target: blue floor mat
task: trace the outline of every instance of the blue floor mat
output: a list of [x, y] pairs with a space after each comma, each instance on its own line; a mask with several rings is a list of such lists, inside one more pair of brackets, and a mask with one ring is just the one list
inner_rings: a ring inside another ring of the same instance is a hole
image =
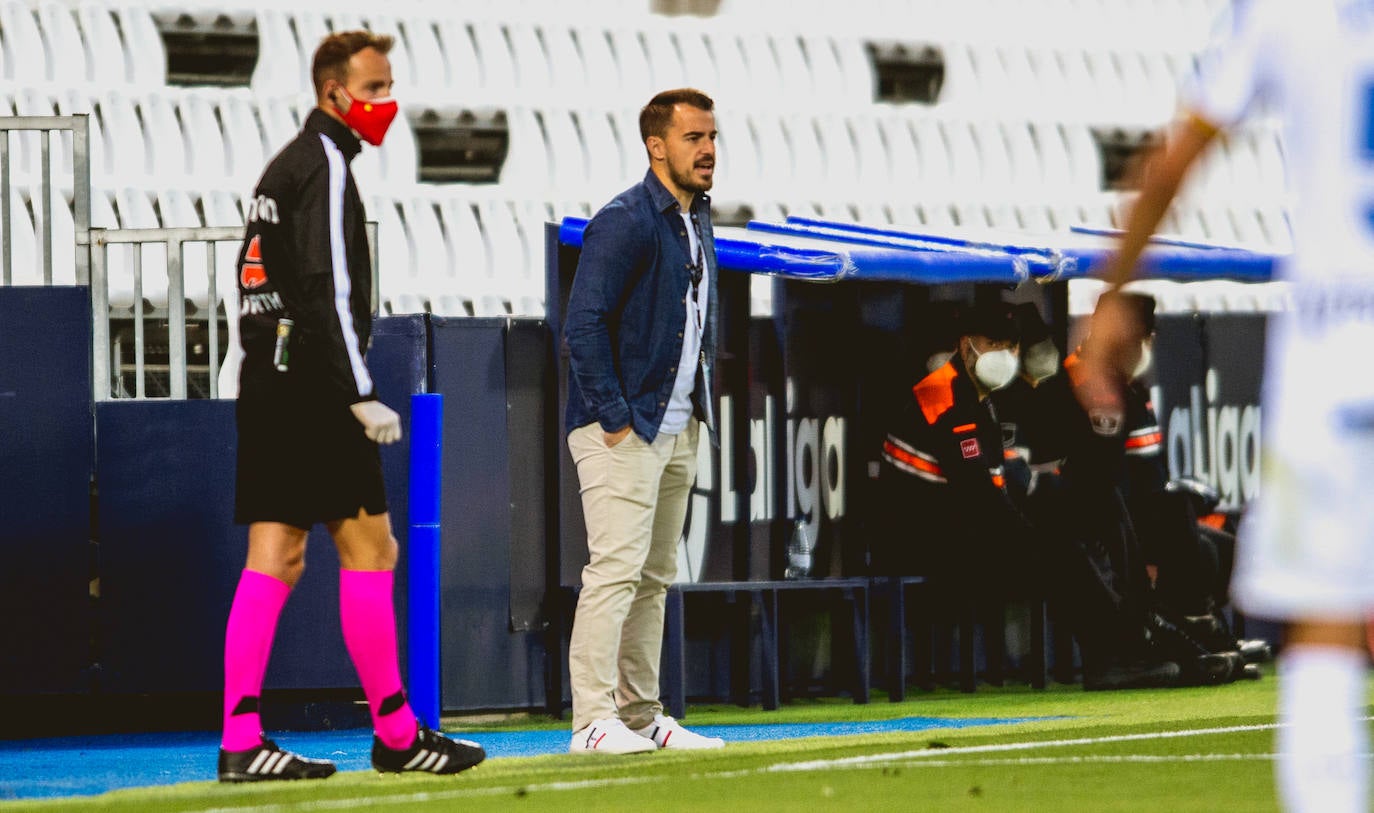
[[[116, 789], [215, 780], [219, 732], [182, 732], [0, 741], [0, 799], [47, 798], [97, 794]], [[810, 723], [692, 726], [694, 731], [736, 742], [765, 741], [820, 736], [839, 736], [891, 732], [910, 732], [1024, 722], [1029, 718], [963, 718], [910, 717], [891, 720], [838, 723]], [[360, 770], [370, 768], [371, 729], [355, 729], [346, 731], [283, 733], [273, 737], [280, 746], [309, 756], [333, 759], [341, 770]], [[479, 742], [493, 758], [565, 753], [571, 733], [562, 729], [465, 734], [457, 731], [450, 734]]]

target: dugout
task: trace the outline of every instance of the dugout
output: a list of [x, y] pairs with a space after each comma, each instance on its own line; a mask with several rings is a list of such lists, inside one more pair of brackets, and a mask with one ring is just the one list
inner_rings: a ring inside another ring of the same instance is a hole
[[[743, 228], [718, 228], [715, 236], [721, 272], [720, 449], [704, 444], [679, 562], [680, 588], [669, 593], [669, 651], [665, 661], [665, 696], [773, 701], [791, 689], [866, 694], [854, 674], [906, 674], [906, 651], [891, 640], [902, 624], [886, 612], [825, 613], [827, 602], [793, 602], [794, 650], [790, 665], [769, 582], [783, 583], [788, 540], [799, 522], [816, 542], [810, 581], [816, 588], [869, 578], [869, 588], [858, 601], [890, 600], [892, 590], [871, 566], [878, 530], [866, 524], [884, 429], [881, 414], [896, 392], [921, 377], [926, 356], [939, 345], [937, 325], [947, 303], [988, 295], [1038, 303], [1062, 346], [1072, 350], [1078, 317], [1091, 310], [1091, 268], [1111, 247], [1110, 235], [1083, 231], [1041, 235], [948, 229], [905, 229], [793, 217], [777, 222], [753, 221]], [[1253, 495], [1258, 461], [1258, 381], [1265, 309], [1282, 305], [1282, 294], [1269, 289], [1275, 256], [1159, 238], [1146, 257], [1148, 279], [1137, 284], [1160, 299], [1159, 329], [1155, 401], [1170, 446], [1171, 476], [1196, 475], [1219, 489], [1225, 510], [1238, 512]], [[1032, 676], [1047, 663], [1072, 676], [1072, 644], [1043, 640], [1044, 626], [1030, 619], [1024, 647], [1004, 665], [1000, 647], [937, 645], [932, 665], [916, 652], [916, 670], [933, 668], [935, 678], [957, 674], [967, 690], [979, 673], [995, 681], [1007, 666]], [[575, 470], [562, 448], [559, 497], [559, 586], [572, 593], [586, 556]], [[548, 280], [550, 328], [557, 337], [586, 220], [569, 217], [562, 222]], [[1210, 304], [1184, 281], [1230, 280], [1240, 310], [1202, 312]], [[998, 618], [963, 625], [961, 638], [1000, 640], [1004, 633]], [[686, 624], [686, 646], [672, 640], [674, 615], [694, 601], [702, 606]], [[764, 308], [751, 308], [749, 275], [770, 278]], [[864, 638], [879, 664], [872, 670], [866, 652], [846, 660]], [[566, 353], [559, 356], [560, 404], [566, 393]]]
[[[877, 394], [929, 338], [922, 329], [937, 302], [1008, 287], [1042, 302], [1064, 332], [1083, 309], [1069, 287], [1107, 247], [1101, 235], [1063, 233], [1043, 238], [892, 229], [792, 218], [717, 233], [722, 276], [721, 449], [709, 450], [694, 491], [680, 574], [691, 585], [727, 584], [721, 590], [681, 589], [683, 646], [676, 697], [779, 701], [791, 693], [847, 693], [860, 700], [891, 658], [868, 560], [871, 541], [862, 521], [877, 428], [869, 421]], [[0, 644], [0, 696], [39, 710], [38, 698], [210, 697], [218, 688], [222, 624], [243, 548], [226, 512], [232, 503], [232, 404], [222, 399], [94, 396], [110, 373], [92, 361], [93, 288], [79, 285], [0, 286], [0, 518], [0, 594], [12, 619]], [[445, 393], [441, 699], [443, 710], [561, 707], [566, 694], [561, 639], [582, 558], [581, 519], [561, 433], [559, 321], [585, 220], [550, 225], [546, 241], [549, 320], [449, 319], [419, 313], [378, 319], [372, 359], [381, 396], [404, 412], [413, 392]], [[1178, 286], [1183, 279], [1267, 280], [1274, 257], [1209, 247], [1160, 243], [1151, 255], [1162, 311], [1159, 407], [1176, 475], [1190, 473], [1216, 484], [1233, 511], [1251, 497], [1257, 452], [1258, 338], [1267, 305], [1219, 314]], [[338, 638], [330, 545], [311, 539], [310, 568], [284, 619], [267, 684], [296, 702], [353, 697], [356, 684]], [[812, 579], [826, 589], [782, 588], [786, 547], [799, 519], [816, 542]], [[404, 568], [407, 455], [404, 446], [383, 452]], [[768, 308], [753, 309], [759, 277], [767, 278]], [[398, 581], [398, 608], [405, 613], [404, 574]]]

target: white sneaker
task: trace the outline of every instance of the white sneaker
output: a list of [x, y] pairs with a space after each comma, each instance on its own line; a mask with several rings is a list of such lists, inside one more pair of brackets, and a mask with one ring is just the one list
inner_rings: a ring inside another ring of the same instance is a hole
[[617, 718], [608, 718], [595, 721], [582, 729], [572, 734], [569, 751], [573, 753], [583, 753], [624, 754], [654, 751], [658, 747], [655, 743], [633, 733]]
[[642, 728], [633, 730], [635, 734], [653, 741], [658, 748], [676, 750], [689, 750], [716, 749], [724, 747], [723, 739], [715, 737], [706, 737], [690, 731], [677, 722], [673, 717], [659, 714], [651, 724]]

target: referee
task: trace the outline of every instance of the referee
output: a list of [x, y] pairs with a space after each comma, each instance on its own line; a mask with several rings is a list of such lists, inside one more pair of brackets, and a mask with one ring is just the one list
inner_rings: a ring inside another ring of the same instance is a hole
[[378, 771], [454, 773], [479, 763], [486, 755], [476, 743], [452, 740], [419, 724], [407, 701], [399, 673], [392, 583], [398, 548], [390, 528], [378, 447], [401, 439], [399, 415], [377, 400], [364, 357], [371, 331], [371, 267], [364, 227], [365, 212], [348, 164], [365, 142], [379, 146], [396, 112], [388, 54], [393, 39], [362, 30], [328, 35], [313, 55], [312, 76], [318, 100], [298, 136], [270, 161], [255, 190], [239, 262], [240, 323], [244, 355], [237, 408], [238, 452], [235, 521], [249, 526], [247, 559], [228, 618], [225, 640], [224, 726], [217, 773], [221, 782], [322, 778], [335, 773], [334, 764], [281, 750], [260, 731], [259, 698], [276, 626], [288, 594], [303, 573], [307, 534], [312, 525], [323, 521], [335, 542], [341, 566], [339, 588], [342, 633], [368, 702], [375, 729], [372, 763]]

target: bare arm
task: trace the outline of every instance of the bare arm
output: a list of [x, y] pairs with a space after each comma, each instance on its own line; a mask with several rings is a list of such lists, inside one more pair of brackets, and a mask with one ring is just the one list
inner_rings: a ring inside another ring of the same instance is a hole
[[1165, 146], [1152, 154], [1145, 164], [1139, 196], [1130, 211], [1125, 232], [1101, 276], [1110, 286], [1097, 303], [1083, 357], [1084, 371], [1077, 388], [1078, 397], [1090, 414], [1101, 413], [1115, 414], [1119, 420], [1122, 409], [1120, 392], [1138, 358], [1143, 329], [1133, 311], [1112, 294], [1122, 285], [1135, 277], [1139, 261], [1148, 243], [1198, 158], [1219, 132], [1214, 125], [1194, 115], [1189, 115], [1174, 125]]

